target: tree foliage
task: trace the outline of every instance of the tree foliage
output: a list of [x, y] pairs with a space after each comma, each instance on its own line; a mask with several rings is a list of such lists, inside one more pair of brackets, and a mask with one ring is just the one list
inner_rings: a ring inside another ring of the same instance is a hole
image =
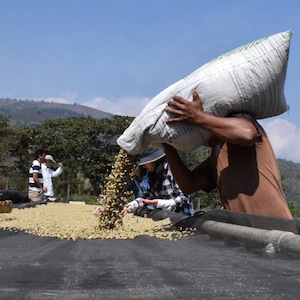
[[[196, 192], [191, 195], [193, 200], [194, 205], [197, 210], [209, 210], [220, 207], [220, 202], [217, 190], [216, 189], [208, 193], [203, 191]], [[207, 158], [208, 158], [211, 152], [211, 148], [202, 146], [197, 149], [189, 153], [183, 152], [179, 152], [181, 158], [189, 169], [193, 169], [194, 168]]]
[[[10, 125], [8, 121], [4, 116], [0, 115], [0, 138], [1, 142], [0, 153], [0, 189], [7, 188], [27, 191], [28, 185], [28, 171], [33, 159], [34, 151], [38, 148], [46, 149], [57, 161], [63, 163], [65, 170], [59, 177], [53, 179], [54, 183], [55, 193], [65, 199], [68, 193], [74, 198], [89, 195], [97, 196], [101, 192], [116, 156], [120, 149], [116, 142], [116, 140], [132, 122], [132, 117], [115, 116], [111, 119], [95, 119], [88, 117], [74, 117], [62, 119], [50, 120], [34, 128], [27, 128]], [[287, 199], [293, 210], [299, 215], [300, 199], [300, 164], [279, 159], [278, 161], [282, 177], [283, 188]], [[208, 194], [200, 191], [192, 195], [196, 209], [209, 209], [221, 206], [216, 190]], [[180, 152], [180, 156], [189, 168], [195, 167], [210, 155], [210, 148], [202, 147], [190, 153]]]
[[[104, 119], [95, 119], [88, 117], [59, 119], [55, 120], [49, 120], [42, 124], [34, 128], [21, 128], [7, 125], [7, 129], [3, 134], [6, 138], [5, 146], [6, 152], [2, 151], [3, 162], [0, 167], [3, 172], [5, 166], [4, 162], [15, 170], [14, 175], [16, 178], [18, 173], [22, 177], [27, 179], [29, 167], [33, 159], [34, 151], [39, 148], [46, 150], [49, 153], [58, 161], [63, 163], [65, 171], [60, 177], [54, 178], [56, 191], [62, 194], [66, 194], [67, 185], [70, 187], [70, 193], [77, 194], [88, 191], [96, 196], [100, 191], [106, 177], [109, 173], [115, 157], [119, 150], [116, 140], [128, 126], [133, 119], [130, 117], [115, 116], [114, 120]], [[23, 188], [24, 190], [27, 180]]]
[[300, 179], [300, 164], [289, 161], [282, 159], [278, 159], [278, 162], [282, 180], [282, 184], [286, 199], [287, 199], [289, 206], [293, 216], [300, 217], [300, 187], [299, 183]]
[[[28, 181], [27, 175], [28, 174], [24, 175], [25, 169], [25, 164], [27, 164], [28, 156], [29, 158], [27, 149], [31, 138], [28, 129], [21, 128], [10, 126], [8, 122], [4, 117], [0, 115], [0, 121], [1, 125], [0, 134], [1, 145], [0, 150], [0, 170], [2, 186], [3, 188], [3, 185], [7, 186], [7, 179], [10, 178], [14, 180], [10, 180], [10, 187], [13, 189], [24, 189], [24, 183], [25, 177]], [[27, 173], [28, 171], [28, 167], [26, 167]]]

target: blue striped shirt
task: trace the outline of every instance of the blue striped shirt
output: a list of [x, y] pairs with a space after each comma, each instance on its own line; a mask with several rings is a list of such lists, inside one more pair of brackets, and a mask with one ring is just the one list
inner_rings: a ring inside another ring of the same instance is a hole
[[41, 164], [38, 160], [34, 160], [29, 170], [29, 189], [35, 191], [39, 191], [40, 189], [36, 184], [33, 178], [33, 174], [36, 173], [38, 174], [38, 177], [41, 184], [43, 184], [43, 180], [42, 173]]

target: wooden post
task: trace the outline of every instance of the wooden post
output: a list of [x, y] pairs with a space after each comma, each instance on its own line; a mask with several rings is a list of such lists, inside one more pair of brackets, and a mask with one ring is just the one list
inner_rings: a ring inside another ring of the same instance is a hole
[[69, 202], [70, 190], [70, 183], [68, 183], [67, 192], [67, 202]]

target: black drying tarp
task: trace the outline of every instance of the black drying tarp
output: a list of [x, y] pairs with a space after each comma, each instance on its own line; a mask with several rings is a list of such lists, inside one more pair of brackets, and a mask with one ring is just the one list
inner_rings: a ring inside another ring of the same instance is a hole
[[32, 236], [24, 233], [19, 233], [0, 231], [1, 244], [0, 269], [0, 299], [161, 299], [299, 299], [299, 285], [300, 273], [299, 262], [296, 258], [284, 256], [268, 257], [262, 252], [250, 252], [238, 247], [231, 247], [217, 241], [209, 240], [206, 235], [192, 236], [176, 241], [163, 240], [144, 236], [138, 237], [132, 240], [84, 240], [70, 241]]
[[[84, 240], [70, 241], [53, 238], [43, 238], [20, 232], [0, 230], [0, 299], [118, 299], [232, 299], [299, 299], [300, 285], [300, 271], [299, 256], [278, 253], [273, 256], [265, 252], [265, 248], [248, 248], [210, 237], [206, 234], [189, 235], [176, 241], [163, 240], [147, 236], [141, 236], [131, 240]], [[201, 218], [201, 213], [192, 218], [186, 219], [179, 215], [143, 211], [142, 213], [154, 214], [153, 219], [160, 219], [171, 216], [174, 221], [177, 217], [177, 223], [189, 220], [195, 224], [195, 218]]]

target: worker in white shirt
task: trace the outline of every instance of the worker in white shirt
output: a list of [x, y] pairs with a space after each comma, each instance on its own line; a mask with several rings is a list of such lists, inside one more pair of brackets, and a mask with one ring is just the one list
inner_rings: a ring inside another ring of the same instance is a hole
[[44, 185], [45, 189], [46, 187], [48, 189], [44, 193], [43, 201], [44, 200], [51, 202], [58, 202], [59, 199], [55, 197], [54, 196], [53, 186], [52, 177], [56, 177], [60, 175], [63, 171], [63, 165], [61, 162], [57, 163], [58, 167], [55, 171], [52, 168], [52, 163], [56, 163], [52, 156], [48, 154], [48, 155], [45, 156], [45, 160], [42, 164], [42, 173]]

